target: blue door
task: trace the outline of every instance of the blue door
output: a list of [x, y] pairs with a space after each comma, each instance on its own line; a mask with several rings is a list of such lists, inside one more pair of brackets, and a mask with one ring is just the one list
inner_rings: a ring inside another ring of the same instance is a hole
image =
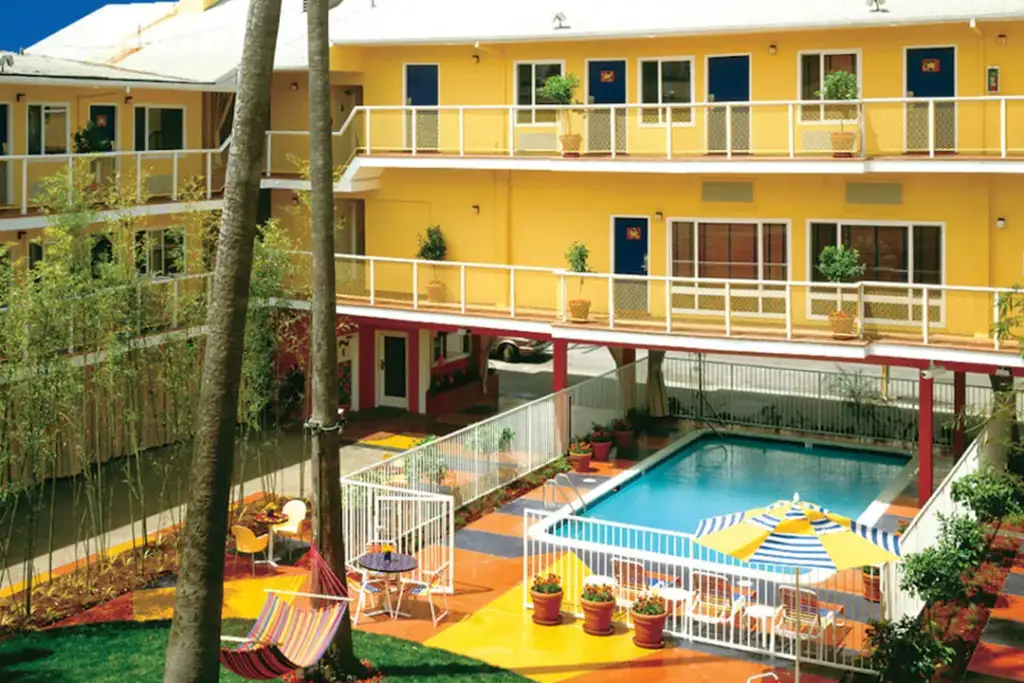
[[[592, 104], [625, 104], [627, 100], [626, 62], [622, 60], [601, 60], [588, 62], [587, 86], [588, 90], [587, 103]], [[587, 149], [589, 153], [611, 153], [613, 141], [612, 122], [612, 109], [596, 109], [588, 112], [587, 121]], [[627, 113], [625, 108], [615, 109], [614, 141], [616, 153], [625, 153], [627, 149]]]
[[[615, 217], [613, 226], [614, 254], [613, 273], [622, 276], [646, 276], [648, 272], [648, 236], [649, 224], [646, 218]], [[615, 317], [635, 318], [648, 312], [648, 282], [644, 279], [616, 278], [614, 290]]]
[[[732, 56], [712, 57], [708, 59], [707, 87], [708, 101], [717, 103], [750, 102], [750, 85], [751, 73], [749, 55]], [[751, 125], [751, 113], [749, 107], [713, 107], [708, 109], [707, 134], [707, 142], [708, 152], [717, 154], [729, 152], [747, 153], [750, 149]]]
[[[933, 48], [915, 48], [906, 50], [906, 97], [911, 98], [951, 98], [955, 96], [955, 64], [956, 56], [954, 46]], [[931, 102], [909, 103], [907, 109], [906, 147], [908, 152], [954, 152], [956, 147], [956, 104], [951, 101], [934, 100], [934, 120], [929, 127]]]
[[437, 151], [439, 147], [439, 114], [436, 108], [439, 103], [439, 72], [437, 64], [407, 64], [405, 68], [405, 104], [409, 107], [414, 107], [418, 109], [406, 113], [406, 147], [413, 148], [413, 151]]

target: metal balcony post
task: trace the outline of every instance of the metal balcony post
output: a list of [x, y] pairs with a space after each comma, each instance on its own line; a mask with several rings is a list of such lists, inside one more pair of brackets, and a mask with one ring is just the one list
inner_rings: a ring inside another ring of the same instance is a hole
[[726, 103], [726, 153], [728, 159], [732, 157], [732, 103]]
[[933, 99], [928, 102], [928, 137], [929, 157], [933, 158], [935, 154], [935, 100]]

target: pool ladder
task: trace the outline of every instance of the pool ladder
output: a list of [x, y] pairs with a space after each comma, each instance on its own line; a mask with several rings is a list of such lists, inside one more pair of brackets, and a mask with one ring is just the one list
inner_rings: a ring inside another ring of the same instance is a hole
[[569, 477], [564, 473], [558, 473], [554, 478], [546, 481], [543, 488], [543, 506], [545, 510], [549, 510], [554, 509], [559, 506], [557, 499], [557, 495], [561, 496], [564, 505], [569, 505], [573, 502], [567, 491], [571, 491], [580, 504], [578, 511], [581, 512], [586, 510], [586, 504], [578, 489]]

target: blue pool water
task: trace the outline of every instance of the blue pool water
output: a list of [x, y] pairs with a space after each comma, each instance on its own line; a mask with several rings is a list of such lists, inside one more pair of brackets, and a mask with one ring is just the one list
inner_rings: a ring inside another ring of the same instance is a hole
[[[859, 452], [851, 449], [809, 446], [799, 443], [734, 436], [707, 436], [691, 442], [644, 473], [588, 506], [582, 516], [632, 525], [688, 533], [695, 533], [699, 521], [706, 517], [746, 510], [800, 494], [801, 499], [822, 505], [832, 511], [856, 520], [907, 464], [908, 458], [896, 455]], [[580, 537], [580, 531], [568, 526], [553, 531], [558, 535]]]

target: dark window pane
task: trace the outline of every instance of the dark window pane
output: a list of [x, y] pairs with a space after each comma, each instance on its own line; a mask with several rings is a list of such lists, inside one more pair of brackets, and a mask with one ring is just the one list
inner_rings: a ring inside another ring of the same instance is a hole
[[843, 244], [850, 248], [858, 251], [860, 263], [866, 266], [862, 280], [878, 280], [877, 267], [877, 244], [875, 227], [859, 225], [851, 226], [843, 225], [842, 230]]
[[877, 226], [875, 255], [876, 259], [875, 272], [877, 281], [890, 282], [907, 282], [908, 249], [907, 238], [907, 228], [900, 226]]
[[662, 62], [662, 103], [689, 103], [691, 99], [691, 84], [690, 63], [685, 61]]
[[146, 142], [146, 108], [136, 108], [134, 112], [134, 138], [135, 150], [140, 151], [147, 149]]
[[38, 262], [44, 259], [44, 251], [42, 245], [32, 241], [29, 245], [29, 269], [34, 268]]
[[913, 282], [923, 284], [942, 284], [941, 264], [942, 258], [941, 230], [939, 226], [914, 226], [914, 267]]
[[738, 279], [757, 279], [757, 226], [753, 224], [733, 224], [728, 227], [729, 233], [729, 273], [728, 277]]
[[145, 275], [148, 271], [147, 244], [149, 240], [145, 231], [140, 231], [135, 234], [135, 254], [136, 270], [139, 275]]
[[532, 64], [520, 64], [517, 68], [517, 104], [522, 105], [528, 105], [532, 104], [533, 90]]
[[729, 256], [729, 235], [728, 224], [701, 224], [699, 231], [699, 276], [709, 278], [729, 278], [728, 262]]
[[166, 108], [151, 108], [147, 110], [148, 127], [146, 139], [147, 149], [154, 150], [176, 150], [183, 149], [183, 110]]
[[763, 239], [764, 243], [762, 248], [763, 268], [763, 279], [772, 280], [786, 280], [788, 275], [787, 266], [787, 247], [786, 226], [781, 224], [765, 224], [763, 228]]
[[28, 154], [33, 155], [37, 155], [42, 154], [42, 107], [37, 105], [30, 105], [28, 108]]
[[[561, 75], [561, 66], [557, 64], [538, 64], [534, 66], [536, 78], [535, 83], [535, 89], [541, 88], [549, 77]], [[550, 100], [546, 100], [538, 95], [536, 97], [536, 103], [545, 104], [543, 103], [551, 104]]]
[[180, 274], [185, 271], [184, 236], [183, 232], [176, 229], [168, 229], [164, 234], [164, 270], [165, 274]]
[[694, 277], [693, 262], [694, 258], [693, 247], [693, 223], [673, 223], [673, 268], [672, 277]]
[[825, 75], [839, 71], [844, 71], [856, 75], [857, 71], [857, 59], [855, 54], [829, 54], [824, 56]]
[[819, 256], [826, 246], [834, 246], [836, 243], [836, 236], [837, 228], [836, 224], [826, 223], [813, 223], [811, 226], [811, 237], [812, 241], [811, 250], [812, 267], [811, 270], [811, 281], [820, 282], [826, 281], [824, 277], [820, 272], [817, 267]]
[[659, 83], [659, 63], [655, 61], [646, 61], [641, 63], [641, 80], [642, 86], [641, 99], [642, 103], [659, 103], [659, 95], [658, 91]]
[[807, 54], [801, 56], [801, 99], [807, 100], [816, 99], [820, 99], [817, 93], [821, 88], [821, 72], [820, 55], [816, 54]]

